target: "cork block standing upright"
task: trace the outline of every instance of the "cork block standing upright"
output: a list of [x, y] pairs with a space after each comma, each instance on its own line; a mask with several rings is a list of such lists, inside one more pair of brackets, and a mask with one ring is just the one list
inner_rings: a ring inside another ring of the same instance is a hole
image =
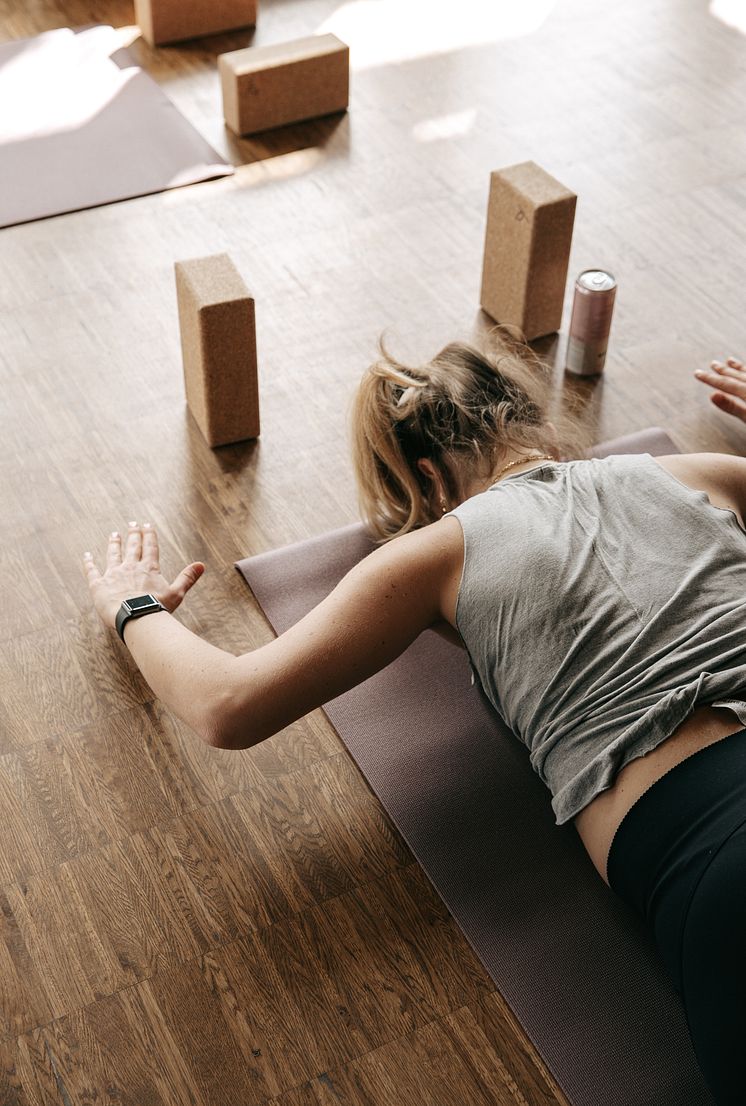
[[135, 0], [135, 20], [147, 42], [154, 46], [210, 35], [256, 25], [257, 0]]
[[480, 302], [485, 311], [498, 322], [518, 325], [528, 341], [560, 329], [577, 196], [533, 162], [529, 161], [492, 172], [487, 217]]
[[222, 91], [224, 116], [228, 125], [236, 134], [245, 135], [336, 112], [346, 110], [349, 99], [349, 47], [331, 33], [272, 45], [239, 50], [219, 55], [218, 60]]
[[175, 262], [175, 271], [186, 397], [189, 408], [209, 445], [213, 447], [259, 436], [259, 414], [254, 301], [227, 253], [204, 258]]

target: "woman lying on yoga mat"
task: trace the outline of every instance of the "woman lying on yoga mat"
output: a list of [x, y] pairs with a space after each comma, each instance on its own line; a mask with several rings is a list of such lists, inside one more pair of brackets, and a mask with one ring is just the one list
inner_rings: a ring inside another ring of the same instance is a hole
[[354, 408], [354, 453], [363, 515], [382, 545], [348, 574], [324, 601], [277, 640], [237, 658], [204, 642], [170, 615], [205, 568], [192, 563], [170, 584], [161, 574], [154, 528], [131, 523], [126, 542], [112, 534], [103, 576], [86, 553], [85, 566], [96, 608], [111, 627], [124, 601], [150, 592], [166, 609], [125, 621], [124, 640], [153, 691], [210, 744], [226, 748], [250, 747], [394, 661], [425, 628], [437, 629], [466, 647], [480, 689], [529, 750], [532, 765], [550, 790], [557, 824], [573, 821], [600, 876], [646, 919], [684, 1003], [696, 1054], [718, 1106], [746, 1101], [746, 460], [724, 455], [630, 456], [560, 461], [561, 441], [545, 415], [517, 346], [496, 361], [462, 345], [450, 345], [425, 367], [406, 368], [385, 355], [363, 377]]

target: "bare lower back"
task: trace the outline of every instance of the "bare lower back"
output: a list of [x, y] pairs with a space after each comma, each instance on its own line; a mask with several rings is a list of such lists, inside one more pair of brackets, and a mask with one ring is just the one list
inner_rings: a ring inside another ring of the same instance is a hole
[[671, 736], [646, 755], [635, 759], [625, 766], [617, 776], [612, 787], [601, 793], [576, 816], [574, 824], [593, 863], [606, 883], [606, 865], [608, 854], [615, 832], [625, 815], [642, 795], [669, 770], [692, 754], [736, 731], [742, 729], [743, 725], [734, 712], [727, 709], [704, 706], [695, 709]]

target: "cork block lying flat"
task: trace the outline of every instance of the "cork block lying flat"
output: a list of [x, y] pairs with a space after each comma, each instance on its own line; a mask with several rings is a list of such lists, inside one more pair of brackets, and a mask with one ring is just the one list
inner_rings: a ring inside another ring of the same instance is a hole
[[189, 408], [208, 443], [212, 447], [257, 437], [259, 433], [259, 414], [254, 301], [227, 253], [214, 256], [175, 263], [175, 271], [186, 397]]
[[248, 26], [254, 26], [256, 22], [257, 5], [256, 0], [135, 0], [135, 20], [147, 41], [152, 45], [158, 45], [215, 34]]
[[492, 172], [487, 217], [480, 302], [485, 311], [500, 323], [518, 324], [528, 341], [558, 330], [561, 322], [577, 196], [533, 162], [530, 161]]
[[224, 116], [229, 127], [241, 136], [328, 114], [346, 110], [349, 98], [349, 47], [332, 34], [325, 34], [268, 46], [233, 51], [219, 56], [218, 63], [222, 88]]

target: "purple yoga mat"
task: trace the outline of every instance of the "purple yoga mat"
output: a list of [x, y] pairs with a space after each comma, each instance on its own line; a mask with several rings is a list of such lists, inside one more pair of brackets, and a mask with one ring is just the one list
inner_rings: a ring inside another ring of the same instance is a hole
[[[433, 632], [427, 630], [401, 657], [382, 672], [324, 707], [328, 717], [573, 1106], [713, 1106], [693, 1054], [680, 1001], [641, 922], [605, 885], [590, 862], [572, 824], [556, 827], [548, 791], [532, 770], [525, 749], [505, 727], [471, 681], [465, 654]], [[325, 535], [236, 563], [276, 631], [280, 634], [324, 598], [346, 572], [373, 548], [360, 523]], [[596, 447], [595, 455], [648, 452], [654, 455], [679, 452], [663, 431], [655, 428]]]
[[112, 27], [96, 26], [75, 33], [65, 28], [0, 45], [0, 105], [8, 109], [0, 112], [0, 223], [3, 227], [144, 195], [233, 173], [233, 169], [215, 152], [148, 75], [138, 68], [124, 50], [118, 49], [119, 38]]

